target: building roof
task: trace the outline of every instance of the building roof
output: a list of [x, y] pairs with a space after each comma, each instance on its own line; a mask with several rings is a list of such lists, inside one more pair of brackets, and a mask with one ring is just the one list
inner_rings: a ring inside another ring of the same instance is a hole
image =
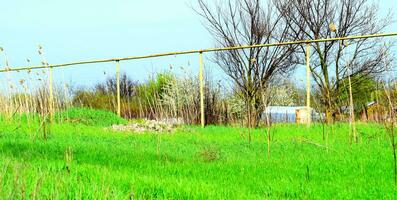
[[306, 108], [305, 106], [268, 106], [264, 112], [267, 113], [274, 113], [287, 114], [285, 113], [291, 114], [295, 114], [296, 110]]

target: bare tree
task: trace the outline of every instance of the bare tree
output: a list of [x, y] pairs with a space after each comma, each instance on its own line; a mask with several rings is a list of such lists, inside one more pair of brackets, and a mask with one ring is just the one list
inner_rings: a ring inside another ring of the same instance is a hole
[[[133, 80], [125, 73], [122, 73], [120, 77], [120, 96], [123, 98], [129, 98], [135, 95], [136, 93], [136, 89], [139, 83]], [[108, 76], [105, 82], [96, 84], [95, 87], [95, 91], [103, 94], [116, 95], [117, 91], [117, 77], [115, 76]]]
[[[222, 47], [226, 47], [272, 43], [289, 41], [298, 38], [299, 31], [296, 33], [291, 33], [290, 27], [283, 20], [282, 16], [274, 7], [271, 2], [266, 2], [258, 0], [242, 0], [212, 1], [209, 3], [204, 0], [198, 0], [198, 7], [196, 10], [204, 19], [208, 29], [215, 39], [218, 46]], [[249, 127], [257, 125], [264, 107], [261, 102], [261, 92], [265, 91], [263, 87], [267, 88], [269, 84], [280, 74], [285, 74], [292, 72], [298, 61], [294, 51], [299, 47], [292, 45], [286, 46], [251, 48], [243, 50], [236, 50], [217, 52], [214, 60], [235, 83], [236, 87], [236, 91], [244, 100], [247, 107], [247, 124]]]
[[[303, 32], [301, 40], [360, 35], [366, 35], [380, 33], [391, 23], [391, 16], [390, 12], [385, 18], [380, 18], [378, 5], [372, 1], [368, 0], [274, 0], [276, 7], [283, 16], [290, 29], [294, 32]], [[311, 69], [316, 86], [321, 95], [321, 103], [325, 106], [327, 121], [331, 122], [336, 114], [340, 112], [340, 105], [347, 102], [339, 102], [337, 93], [343, 85], [343, 82], [350, 76], [354, 81], [352, 84], [353, 90], [356, 84], [360, 84], [361, 77], [366, 78], [380, 73], [386, 70], [384, 66], [384, 62], [391, 62], [390, 57], [386, 58], [385, 52], [390, 49], [391, 45], [387, 45], [379, 39], [362, 39], [341, 42], [335, 41], [311, 44], [314, 51], [311, 56]], [[301, 46], [300, 53], [306, 53], [304, 46]]]

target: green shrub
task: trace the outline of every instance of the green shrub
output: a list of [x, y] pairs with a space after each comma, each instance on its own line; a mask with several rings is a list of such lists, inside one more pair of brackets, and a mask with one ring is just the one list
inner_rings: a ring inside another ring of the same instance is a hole
[[158, 73], [155, 77], [153, 77], [146, 83], [142, 84], [137, 87], [137, 92], [138, 98], [140, 98], [142, 102], [148, 106], [153, 106], [153, 104], [160, 103], [161, 99], [162, 100], [165, 93], [170, 84], [175, 81], [175, 75], [169, 72]]
[[65, 111], [56, 113], [55, 117], [57, 122], [65, 122], [80, 123], [91, 126], [110, 126], [116, 124], [123, 124], [127, 122], [128, 121], [118, 116], [112, 112], [104, 110], [93, 109], [89, 108], [71, 108]]
[[113, 94], [109, 93], [110, 94], [99, 93], [101, 92], [91, 91], [81, 90], [75, 92], [75, 96], [73, 99], [73, 105], [77, 107], [87, 107], [104, 110], [114, 110], [116, 109], [115, 105], [116, 101], [115, 103], [117, 97]]

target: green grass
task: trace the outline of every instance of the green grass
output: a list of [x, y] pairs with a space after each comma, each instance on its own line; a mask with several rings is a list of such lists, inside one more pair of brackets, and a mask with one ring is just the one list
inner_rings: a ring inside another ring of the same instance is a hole
[[[252, 145], [247, 144], [247, 129], [224, 127], [208, 127], [204, 129], [193, 127], [185, 127], [170, 135], [154, 135], [148, 134], [138, 135], [107, 131], [102, 125], [89, 126], [79, 123], [54, 124], [48, 141], [44, 141], [35, 133], [36, 129], [16, 123], [1, 123], [0, 128], [0, 199], [23, 199], [35, 197], [39, 199], [102, 199], [107, 197], [111, 199], [128, 199], [132, 196], [136, 199], [397, 199], [397, 189], [393, 181], [393, 167], [392, 152], [382, 127], [377, 125], [359, 125], [360, 143], [349, 146], [348, 125], [340, 124], [325, 128], [329, 133], [328, 150], [322, 136], [322, 126], [318, 125], [309, 130], [305, 127], [293, 125], [277, 125], [272, 130], [271, 158], [267, 160], [267, 149], [265, 131], [259, 129], [254, 131]], [[72, 160], [69, 164], [65, 160], [65, 152], [69, 147], [72, 151]]]
[[60, 112], [55, 114], [56, 119], [58, 122], [62, 122], [66, 119], [67, 122], [80, 123], [85, 125], [96, 126], [102, 126], [100, 127], [110, 126], [114, 124], [123, 124], [127, 122], [126, 120], [120, 117], [114, 113], [109, 111], [104, 110], [100, 110], [88, 108], [71, 108], [67, 110], [62, 112]]

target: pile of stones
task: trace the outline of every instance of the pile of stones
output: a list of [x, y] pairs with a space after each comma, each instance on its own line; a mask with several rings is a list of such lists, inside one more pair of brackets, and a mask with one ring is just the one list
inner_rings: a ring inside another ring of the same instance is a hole
[[184, 123], [181, 120], [177, 119], [168, 119], [164, 120], [144, 120], [143, 122], [135, 123], [130, 123], [126, 125], [114, 125], [110, 128], [115, 131], [127, 132], [140, 133], [171, 133], [180, 125]]

